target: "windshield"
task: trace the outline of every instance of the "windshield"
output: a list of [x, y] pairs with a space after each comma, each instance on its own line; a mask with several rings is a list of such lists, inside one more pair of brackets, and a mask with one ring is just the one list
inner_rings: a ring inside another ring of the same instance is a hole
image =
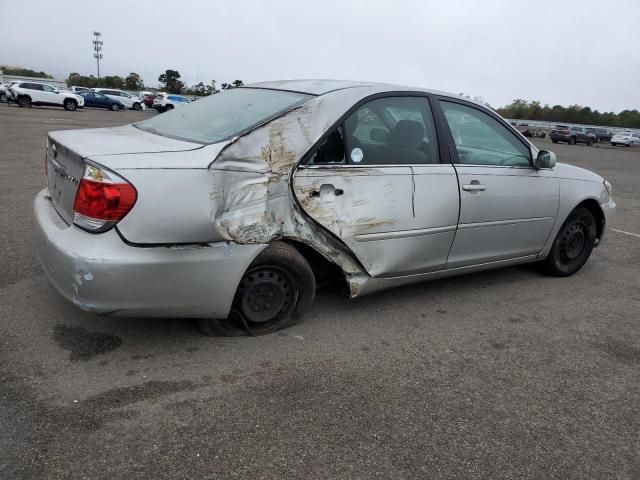
[[238, 88], [211, 95], [196, 102], [186, 104], [180, 108], [154, 117], [134, 125], [141, 129], [162, 136], [204, 144], [216, 143], [233, 137], [247, 131], [263, 122], [307, 101], [312, 96], [299, 93], [275, 90], [244, 88]]

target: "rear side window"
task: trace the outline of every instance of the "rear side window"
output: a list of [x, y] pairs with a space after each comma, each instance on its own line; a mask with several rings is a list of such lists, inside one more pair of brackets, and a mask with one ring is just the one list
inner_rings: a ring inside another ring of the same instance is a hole
[[458, 155], [459, 163], [478, 165], [529, 166], [531, 155], [529, 150], [516, 136], [497, 120], [488, 114], [477, 109], [460, 104], [442, 101], [441, 105], [443, 109], [455, 143]]
[[184, 106], [168, 115], [159, 115], [135, 124], [136, 127], [148, 132], [177, 139], [204, 144], [215, 143], [226, 140], [249, 130], [309, 100], [313, 96], [305, 94], [276, 90], [245, 88], [234, 88], [208, 97]]

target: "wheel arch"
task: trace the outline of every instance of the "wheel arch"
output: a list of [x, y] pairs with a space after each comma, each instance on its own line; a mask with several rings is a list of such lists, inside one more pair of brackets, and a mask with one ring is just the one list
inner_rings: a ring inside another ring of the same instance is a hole
[[602, 238], [605, 226], [605, 216], [603, 211], [600, 205], [594, 198], [589, 198], [582, 201], [571, 210], [572, 212], [577, 208], [581, 207], [587, 209], [593, 215], [596, 220], [596, 237], [598, 241]]
[[347, 279], [343, 270], [336, 264], [328, 259], [313, 246], [292, 238], [283, 238], [282, 241], [288, 244], [297, 250], [307, 261], [311, 267], [317, 286], [329, 285], [333, 285], [344, 291], [348, 292], [349, 290]]

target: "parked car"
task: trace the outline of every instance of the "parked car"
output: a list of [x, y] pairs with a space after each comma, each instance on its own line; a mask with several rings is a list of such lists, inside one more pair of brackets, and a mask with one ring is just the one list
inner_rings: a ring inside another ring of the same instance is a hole
[[623, 145], [629, 147], [640, 145], [640, 133], [634, 133], [630, 131], [624, 132], [618, 132], [613, 135], [611, 139], [611, 145], [615, 146], [618, 145]]
[[116, 89], [95, 88], [92, 90], [103, 94], [114, 100], [118, 101], [125, 106], [126, 109], [141, 110], [143, 105], [142, 100], [140, 97], [132, 95], [124, 91]]
[[87, 87], [77, 86], [71, 86], [69, 89], [70, 91], [75, 92], [81, 92], [92, 91], [92, 89]]
[[549, 135], [553, 143], [566, 142], [572, 145], [579, 143], [584, 143], [592, 147], [596, 140], [594, 133], [587, 133], [584, 127], [575, 126], [571, 127], [562, 125], [558, 125], [553, 129], [551, 130]]
[[523, 135], [528, 138], [545, 138], [547, 134], [543, 131], [539, 129], [533, 128], [528, 128], [522, 132]]
[[103, 94], [89, 90], [90, 91], [81, 91], [76, 93], [84, 98], [84, 107], [104, 108], [109, 109], [113, 111], [117, 111], [125, 108], [123, 104], [118, 101], [111, 98]]
[[188, 104], [191, 101], [185, 97], [179, 95], [173, 94], [159, 93], [154, 99], [153, 104], [153, 108], [157, 110], [160, 113]]
[[84, 104], [84, 99], [80, 96], [74, 93], [66, 91], [62, 91], [48, 84], [28, 82], [21, 82], [11, 86], [12, 96], [11, 101], [15, 101], [19, 106], [27, 108], [32, 106], [61, 106], [70, 111], [74, 111], [78, 108], [82, 108]]
[[604, 141], [610, 141], [612, 136], [608, 129], [604, 128], [592, 127], [585, 128], [586, 132], [594, 135], [597, 143]]
[[0, 85], [0, 103], [9, 103], [13, 97], [12, 96], [14, 95], [11, 89], [16, 83], [20, 83], [17, 81], [10, 81], [9, 83]]
[[140, 93], [143, 102], [146, 107], [151, 108], [153, 107], [153, 102], [156, 95], [156, 93], [152, 92], [144, 91]]
[[568, 276], [578, 271], [605, 237], [616, 209], [609, 182], [588, 170], [557, 162], [552, 152], [537, 149], [494, 111], [461, 96], [392, 85], [338, 81], [299, 80], [261, 83], [228, 90], [182, 107], [180, 115], [158, 115], [132, 125], [109, 128], [49, 132], [47, 143], [48, 186], [35, 198], [37, 248], [46, 274], [62, 295], [83, 310], [105, 315], [198, 318], [203, 333], [265, 334], [295, 323], [313, 302], [317, 282], [342, 282], [352, 298], [408, 283], [536, 261], [551, 275]]

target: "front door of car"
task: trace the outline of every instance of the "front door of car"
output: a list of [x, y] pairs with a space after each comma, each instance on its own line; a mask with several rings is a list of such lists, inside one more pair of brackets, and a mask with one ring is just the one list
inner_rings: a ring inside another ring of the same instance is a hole
[[489, 113], [469, 104], [441, 100], [440, 105], [449, 128], [455, 147], [452, 151], [460, 185], [460, 217], [458, 227], [448, 260], [447, 268], [454, 268], [534, 255], [540, 252], [545, 245], [555, 222], [559, 204], [559, 182], [552, 170], [533, 168], [530, 147], [501, 121]]
[[85, 101], [84, 104], [85, 107], [94, 107], [98, 106], [96, 100], [96, 96], [97, 94], [93, 92], [82, 92], [82, 95]]
[[49, 85], [41, 84], [42, 90], [40, 93], [42, 97], [42, 102], [49, 104], [61, 104], [60, 97], [58, 93], [56, 93], [56, 89]]
[[456, 174], [452, 164], [442, 164], [432, 115], [427, 98], [420, 96], [391, 96], [372, 100], [356, 108], [336, 130], [332, 130], [296, 171], [293, 178], [293, 189], [300, 206], [311, 218], [343, 241], [371, 276], [378, 277], [401, 276], [444, 268], [454, 236], [458, 215], [458, 194]]

